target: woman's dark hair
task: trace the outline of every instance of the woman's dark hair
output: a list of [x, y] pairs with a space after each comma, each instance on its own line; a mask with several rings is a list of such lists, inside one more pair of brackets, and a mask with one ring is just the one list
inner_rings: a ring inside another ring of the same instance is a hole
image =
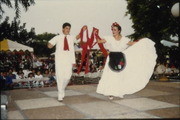
[[120, 32], [118, 33], [120, 34], [122, 29], [120, 28], [122, 27], [118, 25], [115, 25], [111, 27], [117, 27]]
[[121, 26], [116, 26], [120, 32], [122, 30]]
[[122, 29], [120, 25], [116, 22], [114, 22], [111, 26], [111, 30], [113, 27], [117, 27], [121, 34]]
[[62, 27], [63, 29], [67, 26], [71, 27], [71, 24], [66, 22], [67, 23], [64, 23]]

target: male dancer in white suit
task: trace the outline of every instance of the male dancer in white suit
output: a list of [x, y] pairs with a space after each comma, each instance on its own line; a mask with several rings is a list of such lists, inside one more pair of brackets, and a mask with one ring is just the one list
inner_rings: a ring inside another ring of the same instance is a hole
[[76, 38], [70, 35], [71, 24], [67, 23], [64, 23], [62, 27], [62, 32], [63, 34], [58, 35], [51, 39], [48, 44], [48, 48], [53, 48], [54, 45], [56, 45], [55, 60], [56, 80], [57, 79], [58, 97], [58, 101], [62, 102], [65, 95], [65, 89], [68, 84], [70, 80], [70, 78], [72, 74], [72, 67], [74, 63], [75, 65], [75, 56], [74, 45], [75, 41], [76, 43], [78, 42], [74, 40], [78, 40], [80, 37], [80, 35], [77, 35]]

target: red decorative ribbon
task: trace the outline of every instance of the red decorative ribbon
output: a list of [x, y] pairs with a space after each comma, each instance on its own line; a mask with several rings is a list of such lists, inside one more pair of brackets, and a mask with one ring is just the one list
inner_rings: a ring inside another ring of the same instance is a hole
[[[83, 64], [83, 63], [85, 60], [85, 59], [87, 52], [88, 48], [87, 50], [88, 45], [87, 47], [88, 43], [87, 42], [83, 42], [83, 28], [81, 28], [81, 30], [79, 34], [80, 36], [80, 43], [82, 50], [81, 59], [81, 63], [79, 67], [78, 68], [77, 74], [78, 73], [79, 74], [82, 68]], [[88, 28], [86, 31], [86, 36], [88, 42], [89, 39], [88, 32]]]
[[[93, 47], [93, 46], [97, 44], [97, 42], [94, 43], [94, 38], [96, 38], [96, 40], [99, 39], [101, 39], [98, 34], [99, 30], [97, 28], [93, 27], [92, 33], [90, 38], [89, 39], [88, 32], [88, 28], [86, 31], [87, 42], [83, 42], [83, 27], [81, 30], [79, 36], [80, 34], [80, 41], [82, 49], [81, 63], [78, 69], [78, 72], [77, 73], [79, 74], [82, 68], [84, 60], [85, 62], [86, 60], [85, 73], [85, 74], [89, 72], [89, 57], [90, 51]], [[107, 51], [104, 47], [102, 43], [98, 43], [99, 46], [101, 51], [102, 51], [105, 57], [109, 56], [108, 55]], [[94, 31], [97, 30], [97, 34], [94, 34]], [[88, 48], [89, 45], [89, 50]]]
[[[107, 51], [104, 47], [103, 43], [98, 43], [99, 46], [101, 51], [102, 51], [105, 57], [109, 56], [108, 55], [108, 52]], [[98, 39], [102, 40], [101, 39], [99, 35], [99, 29], [95, 28], [96, 31], [97, 29], [96, 35], [95, 33], [96, 41]]]

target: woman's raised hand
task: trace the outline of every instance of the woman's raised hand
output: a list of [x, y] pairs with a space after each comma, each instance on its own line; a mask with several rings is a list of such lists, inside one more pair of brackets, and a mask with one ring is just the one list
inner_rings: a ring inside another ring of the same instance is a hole
[[97, 29], [93, 31], [93, 34], [96, 34], [94, 35], [98, 34], [98, 30]]
[[84, 25], [82, 29], [83, 29], [83, 31], [87, 30], [87, 25]]

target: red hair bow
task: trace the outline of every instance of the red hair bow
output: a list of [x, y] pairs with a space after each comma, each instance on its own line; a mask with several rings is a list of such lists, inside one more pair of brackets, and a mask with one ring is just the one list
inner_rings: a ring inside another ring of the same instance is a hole
[[120, 25], [116, 22], [115, 22], [111, 25], [111, 29], [115, 26], [119, 27]]

